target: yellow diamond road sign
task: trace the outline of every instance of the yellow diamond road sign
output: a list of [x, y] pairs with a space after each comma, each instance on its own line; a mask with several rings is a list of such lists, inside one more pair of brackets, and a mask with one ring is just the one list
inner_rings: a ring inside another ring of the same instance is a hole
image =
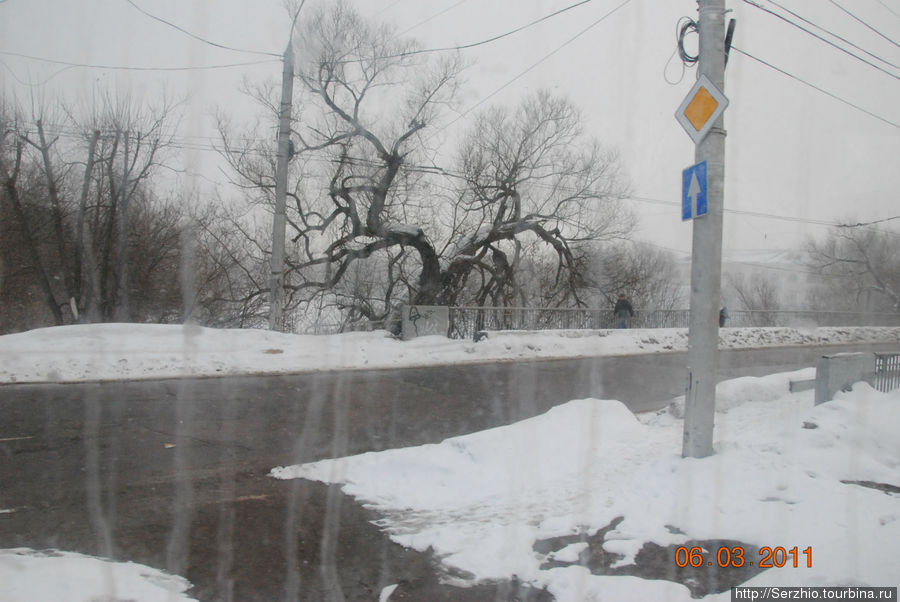
[[696, 144], [702, 140], [728, 105], [729, 101], [725, 96], [704, 74], [698, 80], [684, 100], [676, 113], [676, 118]]

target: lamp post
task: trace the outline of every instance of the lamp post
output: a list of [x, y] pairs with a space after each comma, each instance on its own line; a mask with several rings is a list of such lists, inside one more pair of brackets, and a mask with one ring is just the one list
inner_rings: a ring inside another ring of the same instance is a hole
[[277, 157], [275, 177], [275, 206], [273, 220], [272, 252], [271, 261], [269, 329], [279, 331], [283, 328], [284, 294], [284, 265], [286, 220], [285, 215], [288, 165], [290, 158], [290, 133], [294, 71], [293, 33], [299, 13], [306, 0], [302, 0], [293, 17], [287, 46], [283, 56], [282, 91], [279, 113], [279, 123], [277, 139]]

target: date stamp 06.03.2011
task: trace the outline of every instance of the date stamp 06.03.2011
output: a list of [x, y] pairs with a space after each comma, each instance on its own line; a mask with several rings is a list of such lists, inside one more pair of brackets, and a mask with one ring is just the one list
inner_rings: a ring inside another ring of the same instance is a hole
[[688, 566], [696, 568], [703, 566], [731, 567], [736, 568], [747, 566], [755, 566], [761, 568], [801, 567], [812, 568], [813, 564], [813, 551], [811, 546], [800, 550], [798, 546], [787, 548], [781, 546], [760, 548], [757, 554], [753, 552], [748, 553], [742, 546], [720, 547], [714, 551], [698, 547], [679, 546], [675, 551], [675, 561], [676, 565], [683, 568]]

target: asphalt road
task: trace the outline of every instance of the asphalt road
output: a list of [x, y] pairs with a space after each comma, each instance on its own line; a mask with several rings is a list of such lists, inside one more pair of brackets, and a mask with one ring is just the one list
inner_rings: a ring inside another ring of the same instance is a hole
[[[180, 574], [195, 584], [191, 594], [201, 600], [377, 600], [381, 587], [400, 582], [393, 599], [420, 600], [546, 599], [546, 595], [505, 582], [466, 591], [438, 584], [437, 559], [390, 543], [369, 521], [378, 518], [333, 487], [302, 481], [278, 481], [266, 476], [271, 467], [390, 448], [430, 443], [534, 416], [567, 400], [590, 396], [623, 400], [634, 412], [656, 409], [683, 392], [685, 353], [367, 371], [306, 373], [298, 375], [52, 385], [0, 385], [0, 508], [14, 511], [0, 514], [0, 547], [54, 548], [138, 562]], [[823, 353], [897, 346], [853, 346], [730, 351], [721, 353], [720, 378], [771, 373], [809, 366]]]

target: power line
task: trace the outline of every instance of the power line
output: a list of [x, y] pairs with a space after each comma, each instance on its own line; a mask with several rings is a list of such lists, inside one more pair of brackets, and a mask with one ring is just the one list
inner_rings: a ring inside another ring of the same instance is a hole
[[844, 53], [884, 73], [896, 79], [900, 79], [900, 75], [897, 75], [867, 60], [839, 45], [825, 38], [789, 19], [757, 3], [753, 0], [743, 0], [745, 3], [755, 7], [797, 28]]
[[[460, 120], [494, 96], [550, 58], [565, 47], [572, 43], [586, 33], [595, 27], [622, 8], [631, 2], [631, 0], [626, 0], [608, 12], [557, 47], [485, 97], [458, 115], [455, 119], [432, 134], [429, 138], [429, 140], [435, 136]], [[581, 2], [570, 6], [562, 10], [566, 10], [593, 0], [584, 0]], [[562, 11], [557, 11], [557, 14]]]
[[395, 0], [395, 1], [391, 3], [391, 4], [381, 11], [382, 14], [392, 9], [398, 4], [405, 0]]
[[756, 61], [770, 68], [826, 95], [870, 116], [896, 128], [900, 129], [900, 124], [891, 121], [857, 105], [849, 101], [800, 78], [768, 62], [742, 50], [732, 44], [731, 50]]
[[[433, 48], [413, 50], [390, 55], [379, 56], [378, 59], [399, 58], [422, 54], [465, 50], [488, 44], [515, 34], [568, 11], [593, 1], [595, 0], [582, 0], [562, 8], [516, 28], [489, 38], [475, 42], [452, 46]], [[457, 6], [459, 2], [407, 30], [408, 31]], [[344, 63], [358, 62], [360, 59], [351, 59], [337, 62]]]
[[791, 222], [832, 227], [837, 225], [835, 222], [823, 220], [796, 217], [792, 216], [785, 216], [760, 212], [732, 209], [725, 209], [724, 212], [728, 214], [738, 215]]
[[422, 52], [435, 52], [453, 50], [463, 50], [487, 44], [507, 37], [550, 19], [568, 11], [593, 1], [594, 0], [582, 0], [580, 1], [548, 14], [526, 24], [502, 34], [480, 41], [448, 48], [427, 50]]
[[230, 68], [256, 65], [281, 61], [278, 59], [270, 59], [238, 63], [234, 63], [213, 65], [189, 66], [169, 67], [147, 67], [103, 65], [71, 62], [45, 58], [21, 53], [0, 50], [0, 54], [65, 66], [94, 69], [117, 70], [146, 71], [186, 71]]
[[898, 13], [889, 6], [882, 0], [875, 0], [891, 13], [892, 13], [899, 18], [900, 18], [900, 13]]
[[895, 46], [900, 47], [898, 43], [862, 19], [838, 3], [834, 0], [829, 0], [831, 4], [832, 4], [869, 29]]
[[458, 0], [457, 2], [450, 6], [428, 17], [403, 31], [396, 35], [398, 36], [403, 35], [427, 23], [441, 15], [466, 2], [468, 0]]
[[72, 66], [65, 66], [59, 69], [42, 81], [38, 83], [29, 83], [20, 78], [12, 68], [4, 61], [0, 60], [0, 62], [3, 66], [17, 82], [24, 86], [34, 88], [43, 86], [58, 75], [70, 69], [75, 68]]
[[[214, 152], [221, 154], [248, 154], [262, 157], [267, 155], [267, 151], [251, 146], [254, 143], [263, 143], [265, 139], [248, 137], [236, 137], [242, 144], [225, 148], [214, 145], [215, 136], [184, 135], [166, 137], [166, 146], [186, 150]], [[900, 219], [900, 215], [871, 221], [848, 224], [826, 220], [783, 215], [754, 211], [724, 208], [724, 214], [735, 215], [795, 223], [844, 228], [863, 227]], [[405, 168], [421, 173], [463, 180], [469, 180], [465, 173], [432, 165], [420, 165], [409, 163], [404, 163]], [[48, 134], [77, 139], [84, 138], [84, 132], [76, 128], [59, 124], [45, 123], [44, 128]], [[626, 195], [622, 199], [644, 203], [672, 207], [680, 207], [681, 203], [677, 201], [637, 195]], [[347, 156], [343, 158], [358, 166], [379, 168], [384, 166], [377, 160], [363, 157]], [[533, 186], [565, 191], [574, 191], [571, 187], [550, 185], [532, 181]], [[318, 163], [340, 163], [341, 159], [311, 156], [307, 158]], [[586, 190], [585, 192], [601, 197], [606, 194], [598, 191]]]
[[[723, 257], [723, 263], [743, 265], [776, 271], [780, 271], [833, 278], [844, 278], [844, 275], [828, 274], [823, 274], [819, 272], [788, 267], [783, 267], [772, 264], [768, 264], [735, 259], [727, 256]], [[680, 255], [690, 257], [691, 252], [661, 245], [645, 240], [631, 241], [632, 243], [645, 244], [663, 250]]]
[[279, 57], [280, 59], [281, 54], [269, 52], [243, 49], [233, 47], [210, 41], [195, 34], [169, 21], [154, 15], [146, 11], [138, 5], [132, 0], [124, 0], [130, 5], [144, 15], [179, 31], [192, 38], [214, 47], [231, 51], [253, 54]]
[[778, 3], [774, 0], [768, 0], [774, 5], [795, 17], [827, 34], [832, 36], [841, 41], [863, 52], [871, 57], [895, 68], [900, 69], [900, 66], [866, 50], [849, 40], [815, 23]]
[[[736, 215], [766, 219], [831, 227], [839, 226], [837, 222], [831, 221], [773, 214], [761, 212], [742, 210], [725, 208], [723, 213], [731, 215]], [[636, 196], [631, 195], [625, 198], [641, 202], [669, 206], [681, 206], [680, 202], [676, 201]]]
[[866, 222], [859, 222], [855, 224], [837, 224], [836, 227], [846, 228], [865, 227], [881, 223], [895, 220], [900, 219], [900, 216], [893, 216], [891, 217], [877, 220]]

